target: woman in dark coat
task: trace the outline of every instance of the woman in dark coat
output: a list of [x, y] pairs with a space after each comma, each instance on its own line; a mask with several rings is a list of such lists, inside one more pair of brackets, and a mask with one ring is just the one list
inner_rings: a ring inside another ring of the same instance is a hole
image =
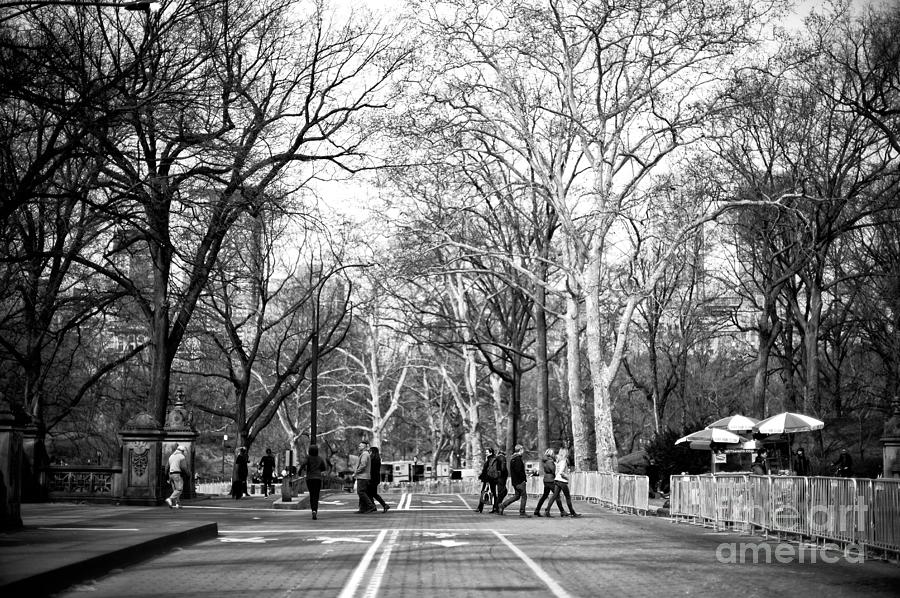
[[301, 467], [300, 474], [306, 476], [306, 484], [309, 491], [310, 498], [309, 502], [313, 520], [317, 520], [317, 513], [322, 482], [322, 474], [327, 469], [325, 461], [319, 455], [319, 451], [317, 445], [311, 444], [308, 449], [308, 457], [305, 463]]
[[383, 512], [387, 512], [390, 507], [377, 492], [381, 477], [381, 462], [379, 449], [376, 447], [370, 447], [370, 476], [367, 493], [373, 503], [377, 501], [383, 507]]
[[554, 493], [556, 487], [555, 483], [556, 475], [556, 465], [554, 457], [554, 452], [552, 448], [548, 448], [545, 452], [542, 461], [541, 466], [543, 478], [543, 492], [538, 502], [534, 512], [534, 516], [541, 517], [541, 507], [548, 498], [552, 496], [550, 502], [548, 502], [544, 517], [551, 517], [550, 510], [554, 498], [561, 513], [565, 513], [558, 495]]
[[248, 494], [247, 489], [247, 484], [249, 457], [244, 447], [239, 447], [235, 459], [233, 470], [233, 474], [231, 495], [235, 500], [239, 499]]

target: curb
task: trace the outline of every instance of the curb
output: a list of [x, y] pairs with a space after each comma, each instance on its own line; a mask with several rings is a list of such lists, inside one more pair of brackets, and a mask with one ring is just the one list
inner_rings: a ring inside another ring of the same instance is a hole
[[218, 537], [217, 523], [199, 525], [179, 532], [158, 537], [88, 558], [83, 561], [73, 563], [16, 580], [0, 586], [0, 595], [11, 598], [18, 596], [47, 596], [77, 583], [104, 575], [113, 569], [131, 565], [148, 559], [179, 545], [193, 543]]

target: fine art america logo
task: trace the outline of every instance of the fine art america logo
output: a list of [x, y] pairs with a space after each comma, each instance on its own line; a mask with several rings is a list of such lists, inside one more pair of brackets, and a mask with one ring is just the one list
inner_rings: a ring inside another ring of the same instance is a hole
[[[719, 544], [716, 551], [716, 562], [729, 564], [742, 563], [836, 563], [842, 560], [849, 563], [863, 563], [865, 559], [865, 547], [854, 543], [827, 543], [819, 545], [766, 542], [736, 542]], [[867, 506], [858, 502], [854, 505], [817, 505], [807, 510], [801, 511], [788, 506], [776, 510], [775, 517], [781, 531], [798, 532], [802, 535], [823, 538], [833, 538], [848, 537], [852, 529], [860, 529], [865, 527]]]
[[862, 546], [855, 544], [849, 544], [842, 547], [836, 544], [828, 543], [820, 546], [798, 544], [762, 542], [742, 542], [738, 543], [723, 543], [718, 546], [716, 552], [716, 561], [723, 564], [764, 563], [768, 564], [777, 563], [785, 564], [792, 563], [815, 563], [820, 562], [833, 564], [843, 560], [849, 563], [860, 564], [864, 562], [865, 551]]

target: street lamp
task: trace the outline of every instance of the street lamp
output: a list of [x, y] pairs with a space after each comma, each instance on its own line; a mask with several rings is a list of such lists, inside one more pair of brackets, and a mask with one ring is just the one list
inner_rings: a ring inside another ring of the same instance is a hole
[[226, 451], [228, 436], [229, 435], [225, 434], [223, 435], [222, 466], [222, 476], [224, 479], [225, 471], [225, 463]]

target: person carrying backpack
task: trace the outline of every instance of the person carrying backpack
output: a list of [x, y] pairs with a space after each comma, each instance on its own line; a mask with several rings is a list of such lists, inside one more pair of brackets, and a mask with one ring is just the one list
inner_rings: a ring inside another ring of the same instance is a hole
[[497, 485], [499, 478], [499, 466], [493, 448], [487, 447], [487, 455], [488, 455], [479, 478], [482, 482], [482, 488], [479, 494], [479, 502], [475, 512], [482, 513], [485, 502], [485, 498], [489, 498], [492, 505], [492, 513], [498, 511], [497, 489]]
[[494, 512], [493, 510], [492, 513], [499, 513], [499, 506], [504, 500], [508, 493], [508, 489], [507, 485], [509, 474], [506, 454], [504, 449], [500, 447], [496, 461], [499, 471], [499, 475], [497, 485], [497, 495]]

